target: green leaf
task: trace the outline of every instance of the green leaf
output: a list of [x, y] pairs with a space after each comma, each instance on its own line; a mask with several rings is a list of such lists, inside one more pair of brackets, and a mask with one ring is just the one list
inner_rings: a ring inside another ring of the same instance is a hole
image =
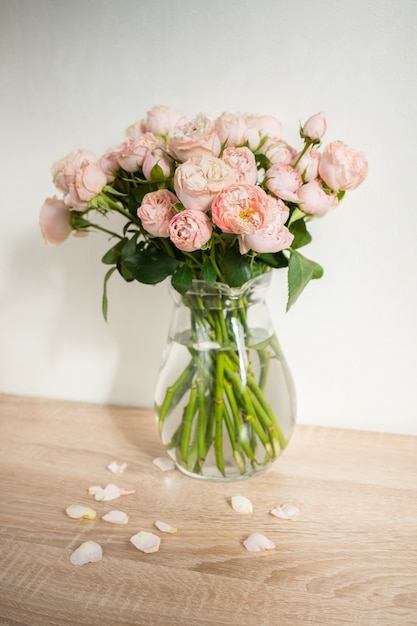
[[288, 291], [287, 312], [296, 301], [310, 280], [320, 278], [323, 274], [323, 268], [318, 264], [308, 259], [295, 250], [291, 249], [291, 253], [289, 261], [288, 272]]
[[168, 255], [164, 252], [156, 248], [148, 248], [144, 250], [137, 248], [132, 252], [126, 253], [127, 244], [122, 252], [122, 264], [131, 274], [137, 281], [147, 284], [155, 284], [160, 282], [173, 273], [177, 268], [179, 264], [178, 260]]
[[193, 277], [193, 273], [188, 265], [184, 264], [177, 269], [174, 274], [171, 281], [172, 286], [181, 294], [184, 295], [190, 288], [192, 283]]
[[251, 271], [249, 263], [247, 261], [245, 256], [241, 255], [239, 251], [234, 247], [228, 250], [225, 255], [223, 260], [226, 279], [228, 285], [232, 287], [239, 287], [249, 280], [251, 277]]
[[203, 262], [202, 277], [205, 282], [209, 285], [211, 285], [215, 283], [217, 278], [216, 272], [208, 256], [204, 256]]
[[107, 271], [107, 272], [104, 279], [103, 289], [102, 304], [102, 313], [105, 320], [107, 323], [108, 308], [107, 287], [108, 280], [117, 268], [116, 266], [111, 268]]
[[106, 252], [102, 258], [102, 262], [105, 264], [113, 265], [118, 263], [121, 258], [122, 251], [125, 245], [127, 244], [128, 240], [127, 238], [122, 238], [124, 239], [118, 241], [115, 245]]
[[306, 213], [305, 213], [298, 207], [296, 207], [293, 211], [288, 222], [287, 227], [290, 227], [292, 223], [293, 223], [305, 217]]
[[288, 259], [282, 251], [275, 253], [262, 253], [257, 256], [257, 260], [263, 263], [268, 266], [276, 269], [283, 268], [288, 266]]
[[158, 189], [157, 184], [146, 181], [137, 187], [131, 189], [129, 197], [129, 209], [131, 213], [136, 215], [137, 208], [141, 204], [144, 197], [147, 193], [154, 191]]
[[291, 246], [294, 249], [302, 247], [308, 244], [313, 240], [310, 234], [307, 229], [305, 221], [303, 219], [299, 219], [291, 224], [289, 228], [290, 232], [294, 235], [294, 239]]

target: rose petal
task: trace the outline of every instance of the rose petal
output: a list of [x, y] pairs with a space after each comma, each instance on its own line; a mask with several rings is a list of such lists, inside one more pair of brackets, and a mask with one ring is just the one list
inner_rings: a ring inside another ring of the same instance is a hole
[[155, 526], [161, 531], [167, 533], [176, 533], [178, 529], [166, 523], [159, 520], [158, 520], [156, 521], [155, 522]]
[[125, 472], [124, 471], [127, 467], [127, 463], [123, 463], [119, 464], [115, 461], [114, 461], [108, 465], [107, 468], [108, 469], [113, 473], [118, 474]]
[[281, 506], [274, 509], [269, 512], [276, 517], [282, 519], [290, 520], [295, 518], [300, 512], [299, 508], [293, 505], [289, 504], [285, 504]]
[[231, 499], [231, 505], [234, 510], [239, 513], [243, 513], [244, 514], [253, 512], [253, 505], [249, 499], [243, 496], [233, 496]]
[[83, 543], [71, 554], [70, 559], [71, 563], [75, 565], [82, 565], [91, 562], [98, 562], [102, 557], [102, 550], [101, 546], [97, 543], [93, 541], [87, 541]]
[[127, 524], [129, 519], [129, 517], [125, 512], [117, 510], [113, 510], [103, 515], [101, 519], [105, 521], [105, 522], [117, 524]]
[[118, 498], [123, 495], [130, 495], [136, 492], [133, 490], [126, 490], [117, 486], [113, 484], [108, 484], [104, 489], [99, 486], [93, 486], [89, 487], [88, 492], [89, 495], [93, 495], [97, 501], [109, 501]]
[[97, 515], [95, 510], [89, 507], [82, 505], [70, 505], [65, 509], [66, 514], [73, 519], [78, 519], [83, 518], [91, 520], [95, 520]]
[[174, 461], [172, 459], [165, 457], [157, 457], [152, 461], [160, 470], [165, 471], [174, 470], [176, 466]]
[[146, 553], [150, 553], [155, 552], [159, 550], [160, 542], [160, 538], [156, 535], [152, 533], [144, 531], [140, 531], [136, 534], [130, 538], [131, 543], [138, 549]]
[[276, 545], [266, 537], [260, 533], [253, 533], [246, 538], [243, 542], [244, 547], [249, 551], [253, 552], [257, 552], [275, 549]]

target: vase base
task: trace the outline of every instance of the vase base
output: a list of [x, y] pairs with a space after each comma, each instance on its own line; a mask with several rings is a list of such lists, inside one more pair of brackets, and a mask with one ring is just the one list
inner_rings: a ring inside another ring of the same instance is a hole
[[231, 482], [240, 481], [255, 477], [264, 473], [271, 467], [272, 463], [258, 469], [241, 474], [235, 473], [226, 474], [226, 476], [222, 475], [216, 467], [212, 468], [212, 472], [206, 469], [206, 473], [202, 474], [193, 473], [177, 463], [176, 464], [177, 469], [187, 476], [196, 479], [209, 482]]

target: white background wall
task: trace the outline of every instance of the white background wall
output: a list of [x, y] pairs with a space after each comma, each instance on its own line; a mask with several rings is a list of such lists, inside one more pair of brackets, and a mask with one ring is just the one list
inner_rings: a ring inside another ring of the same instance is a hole
[[8, 393], [151, 406], [155, 378], [169, 323], [171, 306], [166, 286], [129, 285], [115, 277], [111, 283], [109, 325], [101, 319], [101, 291], [105, 268], [99, 261], [109, 242], [95, 235], [86, 240], [73, 238], [57, 249], [46, 248], [38, 228], [38, 211], [46, 196], [54, 195], [49, 166], [72, 149], [87, 148], [99, 153], [122, 140], [125, 128], [158, 103], [181, 109], [190, 117], [201, 111], [216, 115], [225, 110], [271, 114], [283, 121], [286, 140], [297, 143], [298, 122], [323, 109], [328, 119], [327, 141], [339, 139], [366, 153], [371, 168], [364, 186], [348, 195], [338, 210], [311, 225], [314, 242], [304, 253], [324, 265], [325, 277], [311, 284], [289, 315], [285, 314], [285, 274], [275, 273], [270, 302], [275, 326], [297, 384], [299, 422], [417, 434], [416, 302], [417, 232], [416, 171], [417, 119], [417, 2], [408, 0], [174, 0], [0, 0], [0, 208], [0, 390]]

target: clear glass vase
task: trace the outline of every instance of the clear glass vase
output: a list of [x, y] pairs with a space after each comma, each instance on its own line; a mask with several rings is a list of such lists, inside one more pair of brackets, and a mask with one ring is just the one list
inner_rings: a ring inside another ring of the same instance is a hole
[[268, 272], [250, 280], [240, 288], [231, 288], [224, 284], [207, 285], [204, 281], [194, 280], [190, 290], [183, 296], [170, 287], [175, 306], [167, 344], [163, 355], [155, 393], [155, 409], [162, 442], [180, 470], [189, 476], [211, 480], [233, 480], [247, 478], [266, 470], [277, 458], [288, 443], [295, 423], [295, 394], [291, 375], [275, 334], [265, 301], [272, 273]]

